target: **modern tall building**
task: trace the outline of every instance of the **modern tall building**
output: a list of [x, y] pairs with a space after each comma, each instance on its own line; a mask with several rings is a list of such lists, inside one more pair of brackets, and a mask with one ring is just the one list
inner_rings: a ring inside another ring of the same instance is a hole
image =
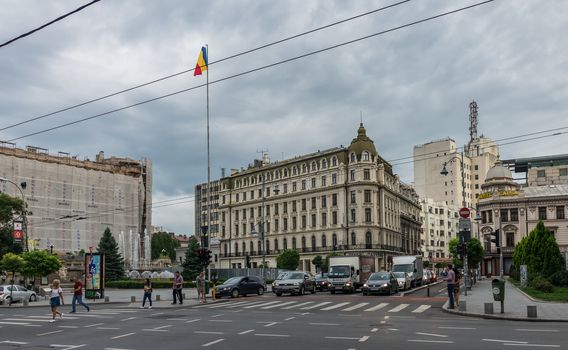
[[343, 146], [300, 156], [290, 159], [271, 163], [267, 156], [245, 169], [233, 171], [230, 176], [221, 179], [219, 193], [220, 267], [245, 267], [248, 261], [251, 267], [261, 266], [264, 260], [270, 267], [276, 267], [276, 256], [286, 249], [295, 249], [300, 253], [301, 261], [299, 269], [315, 271], [311, 261], [317, 255], [325, 256], [333, 252], [349, 255], [363, 254], [376, 257], [376, 268], [387, 268], [392, 256], [407, 254], [420, 254], [420, 204], [414, 190], [400, 182], [398, 176], [392, 172], [392, 166], [379, 155], [372, 140], [367, 135], [365, 129], [361, 123], [356, 137], [347, 148]]
[[436, 202], [431, 199], [422, 199], [421, 202], [422, 207], [421, 220], [423, 224], [423, 229], [421, 235], [421, 245], [424, 258], [432, 263], [446, 263], [451, 262], [449, 247], [449, 241], [453, 238], [457, 237], [459, 230], [459, 217], [458, 212], [460, 207], [453, 205], [447, 205], [446, 203]]
[[[119, 232], [141, 234], [139, 256], [143, 258], [144, 246], [143, 232], [151, 227], [152, 177], [152, 168], [151, 161], [144, 159], [140, 161], [115, 157], [105, 158], [103, 151], [97, 155], [95, 161], [82, 160], [61, 151], [58, 155], [50, 155], [47, 149], [29, 146], [25, 149], [16, 148], [14, 144], [0, 141], [0, 176], [12, 182], [0, 181], [0, 191], [19, 198], [22, 192], [30, 212], [27, 216], [28, 243], [30, 247], [65, 252], [89, 251], [90, 247], [96, 248], [105, 229], [110, 228], [117, 240]], [[20, 185], [21, 192], [16, 186]]]
[[194, 225], [195, 235], [202, 246], [207, 248], [212, 251], [212, 268], [217, 267], [219, 259], [219, 241], [218, 237], [219, 233], [219, 198], [220, 180], [214, 180], [209, 183], [199, 184], [195, 186], [195, 202], [194, 214], [195, 212]]

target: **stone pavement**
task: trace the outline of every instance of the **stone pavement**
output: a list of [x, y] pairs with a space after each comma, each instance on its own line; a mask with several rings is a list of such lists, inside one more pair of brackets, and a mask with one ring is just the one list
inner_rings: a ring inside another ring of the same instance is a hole
[[[443, 310], [449, 313], [462, 315], [496, 319], [534, 321], [553, 321], [568, 322], [568, 303], [536, 301], [521, 291], [506, 279], [505, 288], [504, 314], [500, 313], [502, 304], [498, 301], [494, 301], [493, 297], [491, 284], [492, 278], [483, 278], [474, 285], [471, 290], [467, 291], [467, 296], [464, 295], [464, 288], [462, 285], [460, 298], [461, 310], [456, 307], [455, 309], [448, 309], [449, 301], [444, 304]], [[527, 306], [536, 306], [537, 313], [537, 317], [528, 318]], [[485, 314], [485, 303], [493, 303], [493, 314]], [[461, 301], [465, 301], [465, 310], [463, 310], [464, 305]]]
[[[105, 296], [110, 300], [106, 303], [104, 299], [83, 299], [90, 306], [105, 305], [117, 303], [126, 304], [125, 307], [137, 308], [141, 306], [143, 297], [143, 291], [138, 289], [117, 289], [111, 288], [105, 290]], [[195, 288], [184, 288], [183, 292], [185, 295], [183, 305], [172, 305], [173, 295], [171, 289], [154, 289], [152, 296], [153, 308], [174, 308], [198, 304], [197, 292]], [[65, 305], [60, 308], [64, 311], [71, 308], [72, 295], [71, 291], [64, 290], [64, 297]], [[31, 302], [26, 306], [33, 307], [48, 307], [50, 301], [46, 298], [39, 297], [39, 301]], [[11, 304], [13, 306], [1, 305], [0, 308], [9, 307], [13, 308], [20, 307], [24, 307], [23, 303], [20, 302]], [[207, 298], [207, 302], [212, 302], [210, 292]], [[135, 296], [135, 302], [131, 302], [131, 296]], [[78, 310], [83, 309], [82, 305], [77, 305]], [[161, 300], [157, 301], [158, 294]]]

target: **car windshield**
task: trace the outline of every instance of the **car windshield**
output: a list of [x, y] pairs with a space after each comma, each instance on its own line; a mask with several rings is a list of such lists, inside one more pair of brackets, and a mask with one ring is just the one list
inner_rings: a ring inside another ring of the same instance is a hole
[[285, 273], [280, 273], [276, 279], [279, 280], [287, 279], [289, 274], [289, 272], [283, 272]]
[[402, 264], [400, 265], [394, 265], [393, 268], [393, 272], [403, 272], [412, 273], [413, 271], [413, 265], [411, 264]]
[[240, 277], [235, 277], [231, 278], [225, 281], [224, 284], [234, 284], [239, 283], [242, 278]]
[[405, 278], [405, 272], [395, 272], [393, 273], [396, 278]]
[[289, 279], [303, 279], [304, 274], [302, 273], [290, 273], [292, 274], [288, 274], [287, 277]]
[[328, 274], [329, 277], [350, 277], [350, 270], [349, 266], [344, 265], [346, 266], [331, 266]]
[[323, 277], [320, 273], [320, 275], [317, 275], [316, 278], [318, 280], [323, 280], [327, 279], [328, 275], [329, 274], [323, 274]]
[[373, 273], [369, 278], [369, 280], [388, 280], [389, 278], [389, 277], [388, 273]]

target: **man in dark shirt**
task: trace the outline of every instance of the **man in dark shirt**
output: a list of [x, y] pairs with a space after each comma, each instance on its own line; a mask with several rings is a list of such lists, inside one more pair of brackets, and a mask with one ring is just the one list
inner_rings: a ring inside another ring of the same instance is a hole
[[446, 270], [446, 277], [444, 278], [447, 283], [447, 287], [449, 300], [449, 309], [454, 309], [454, 294], [455, 278], [455, 274], [452, 268], [452, 264], [449, 264]]
[[89, 313], [90, 311], [90, 307], [86, 304], [84, 303], [82, 299], [83, 293], [82, 289], [83, 287], [82, 283], [80, 279], [76, 279], [74, 285], [74, 293], [72, 301], [72, 311], [69, 313], [75, 313], [76, 311], [76, 304], [77, 302], [81, 305], [86, 308]]
[[177, 298], [179, 298], [179, 304], [183, 304], [182, 296], [183, 278], [178, 271], [175, 272], [174, 280], [172, 288], [173, 288], [173, 300], [172, 304], [176, 304], [177, 302]]

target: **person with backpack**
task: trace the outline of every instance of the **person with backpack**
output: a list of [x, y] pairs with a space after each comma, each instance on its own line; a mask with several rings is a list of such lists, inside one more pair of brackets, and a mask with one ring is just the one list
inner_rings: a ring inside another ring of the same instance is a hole
[[144, 293], [142, 305], [140, 308], [145, 308], [146, 299], [147, 300], [149, 301], [149, 307], [147, 308], [151, 309], [152, 307], [152, 286], [151, 282], [149, 278], [146, 278], [143, 289], [144, 291]]

